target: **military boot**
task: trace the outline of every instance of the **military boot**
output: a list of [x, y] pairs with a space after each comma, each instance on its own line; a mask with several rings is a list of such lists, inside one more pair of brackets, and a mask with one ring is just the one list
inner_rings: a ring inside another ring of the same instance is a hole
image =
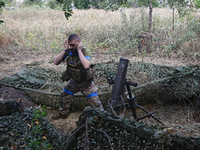
[[54, 120], [59, 119], [67, 119], [67, 118], [69, 114], [69, 109], [65, 110], [64, 110], [61, 108], [59, 108], [58, 112], [59, 110], [59, 114], [55, 115], [54, 114], [51, 118]]

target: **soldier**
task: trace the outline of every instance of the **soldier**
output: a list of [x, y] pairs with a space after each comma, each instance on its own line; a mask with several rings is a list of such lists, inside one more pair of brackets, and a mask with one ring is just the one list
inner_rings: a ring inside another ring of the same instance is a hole
[[99, 99], [97, 92], [97, 88], [94, 83], [92, 73], [90, 73], [91, 57], [91, 53], [92, 52], [87, 49], [83, 48], [83, 44], [81, 41], [80, 37], [76, 34], [71, 34], [68, 38], [68, 39], [64, 41], [64, 46], [66, 50], [64, 50], [59, 54], [58, 54], [54, 60], [54, 65], [58, 65], [65, 60], [66, 60], [67, 65], [67, 69], [63, 76], [64, 80], [69, 80], [64, 87], [63, 91], [61, 92], [60, 99], [60, 108], [58, 109], [59, 113], [58, 115], [52, 117], [52, 119], [56, 119], [63, 118], [69, 113], [70, 104], [74, 94], [80, 91], [82, 92], [82, 94], [86, 96], [92, 107], [97, 107], [100, 111], [104, 110], [100, 100]]

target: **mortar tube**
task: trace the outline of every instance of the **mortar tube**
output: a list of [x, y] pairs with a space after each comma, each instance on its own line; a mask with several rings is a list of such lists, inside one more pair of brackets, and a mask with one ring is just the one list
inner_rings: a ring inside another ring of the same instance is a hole
[[[119, 115], [122, 105], [122, 101], [120, 96], [123, 95], [124, 90], [125, 86], [125, 79], [128, 65], [129, 61], [128, 59], [120, 58], [120, 62], [119, 63], [117, 72], [116, 76], [114, 80], [114, 83], [111, 96], [111, 100], [110, 103], [113, 108], [113, 109], [117, 114], [118, 115]], [[109, 104], [108, 106], [108, 110], [107, 111], [111, 113], [112, 113], [112, 109], [111, 111]]]

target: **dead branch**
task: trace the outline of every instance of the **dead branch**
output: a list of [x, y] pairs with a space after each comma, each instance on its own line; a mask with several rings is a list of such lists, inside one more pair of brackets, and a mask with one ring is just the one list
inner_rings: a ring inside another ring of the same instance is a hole
[[88, 116], [86, 119], [86, 128], [85, 135], [84, 146], [84, 150], [88, 150], [89, 148], [89, 143], [88, 130], [88, 126], [87, 122], [88, 120]]
[[76, 133], [82, 128], [86, 125], [86, 121], [84, 124], [71, 135], [61, 146], [59, 150], [63, 150], [64, 146]]
[[111, 150], [114, 150], [114, 148], [113, 148], [111, 143], [109, 139], [111, 138], [106, 134], [107, 133], [103, 131], [98, 129], [90, 128], [91, 130], [95, 130], [101, 132], [105, 134], [108, 140], [109, 144], [111, 148]]

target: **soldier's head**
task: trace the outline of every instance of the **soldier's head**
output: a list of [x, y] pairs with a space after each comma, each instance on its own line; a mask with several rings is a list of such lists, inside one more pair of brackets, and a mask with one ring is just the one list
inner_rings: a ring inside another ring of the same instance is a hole
[[68, 38], [68, 44], [70, 47], [71, 48], [74, 50], [77, 50], [77, 45], [80, 41], [81, 43], [81, 41], [80, 37], [76, 34], [71, 34]]

